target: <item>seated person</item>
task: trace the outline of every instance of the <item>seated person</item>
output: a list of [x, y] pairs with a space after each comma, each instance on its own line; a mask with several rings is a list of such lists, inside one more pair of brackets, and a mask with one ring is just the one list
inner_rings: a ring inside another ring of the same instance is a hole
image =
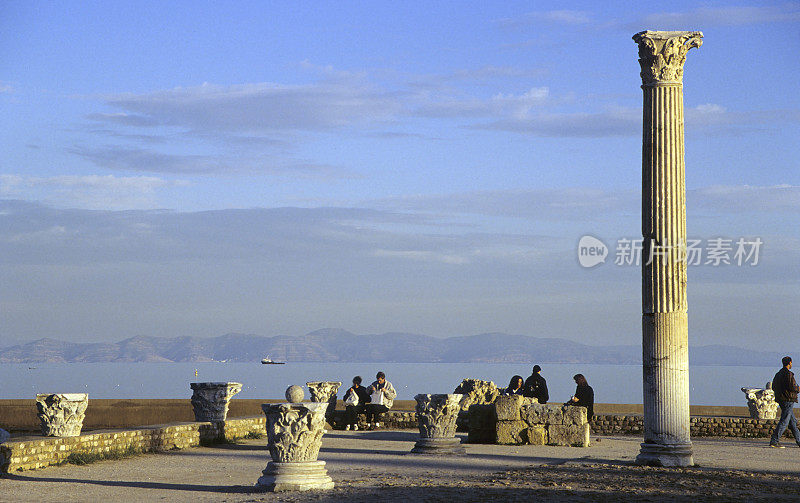
[[383, 372], [378, 372], [376, 376], [376, 381], [371, 384], [366, 390], [370, 396], [370, 402], [366, 407], [367, 425], [370, 430], [380, 427], [380, 417], [392, 407], [393, 401], [397, 395], [393, 385], [387, 381]]
[[363, 379], [359, 376], [355, 376], [352, 381], [353, 385], [345, 393], [343, 400], [347, 401], [349, 396], [354, 395], [357, 397], [358, 403], [355, 405], [346, 404], [346, 423], [345, 430], [350, 430], [351, 426], [354, 431], [358, 431], [358, 426], [357, 422], [358, 414], [364, 413], [370, 398], [366, 388], [361, 385]]
[[523, 384], [524, 382], [522, 377], [518, 375], [514, 375], [511, 379], [508, 387], [503, 391], [502, 395], [523, 395]]
[[577, 385], [575, 393], [565, 405], [582, 406], [587, 408], [587, 419], [591, 422], [593, 415], [594, 393], [592, 387], [588, 385], [586, 378], [581, 374], [576, 374], [573, 378]]

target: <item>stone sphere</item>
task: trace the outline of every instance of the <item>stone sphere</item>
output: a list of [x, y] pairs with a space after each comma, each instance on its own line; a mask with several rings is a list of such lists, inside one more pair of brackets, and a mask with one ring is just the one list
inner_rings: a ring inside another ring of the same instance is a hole
[[291, 403], [298, 403], [302, 402], [305, 397], [304, 391], [302, 387], [298, 385], [293, 385], [288, 387], [285, 393], [286, 400]]

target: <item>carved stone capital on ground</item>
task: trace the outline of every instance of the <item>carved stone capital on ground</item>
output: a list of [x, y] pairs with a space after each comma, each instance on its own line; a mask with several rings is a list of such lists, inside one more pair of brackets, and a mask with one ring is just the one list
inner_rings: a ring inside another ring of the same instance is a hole
[[334, 484], [324, 467], [325, 463], [317, 460], [325, 428], [325, 413], [328, 404], [324, 402], [261, 404], [267, 419], [268, 446], [272, 460], [263, 471], [256, 485], [264, 490], [273, 491], [296, 491], [332, 489]]
[[327, 403], [309, 402], [298, 403], [262, 404], [262, 408], [266, 415], [267, 421], [268, 448], [273, 461], [282, 463], [295, 462], [316, 461], [325, 429], [325, 412], [327, 407]]
[[703, 42], [703, 34], [699, 31], [654, 31], [646, 30], [633, 35], [633, 39], [639, 46], [639, 60], [641, 68], [641, 76], [643, 85], [648, 86], [664, 84], [682, 84], [683, 68], [686, 59], [686, 55], [690, 49], [701, 46]]
[[415, 396], [416, 403], [416, 412], [421, 438], [453, 438], [456, 430], [456, 419], [460, 408], [461, 394], [419, 394]]
[[772, 389], [751, 388], [743, 387], [740, 390], [745, 393], [747, 400], [748, 407], [751, 418], [756, 419], [776, 419], [778, 416], [778, 410], [779, 406], [775, 399], [775, 395]]
[[460, 439], [455, 438], [456, 422], [460, 409], [461, 394], [420, 394], [415, 396], [416, 404], [416, 414], [421, 438], [416, 443], [411, 453], [424, 454], [461, 454], [465, 453], [464, 447], [460, 445]]
[[88, 405], [88, 394], [82, 393], [68, 393], [64, 394], [38, 394], [35, 399], [39, 418], [41, 422], [42, 434], [46, 436], [67, 437], [80, 435], [82, 425]]
[[230, 399], [242, 390], [242, 383], [230, 382], [202, 382], [200, 383], [190, 383], [190, 388], [194, 391], [191, 400], [195, 416], [195, 421], [225, 421], [227, 415]]

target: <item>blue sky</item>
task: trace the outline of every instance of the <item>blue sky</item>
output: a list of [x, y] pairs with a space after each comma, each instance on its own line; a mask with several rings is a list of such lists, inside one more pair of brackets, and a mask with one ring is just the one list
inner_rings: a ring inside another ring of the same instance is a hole
[[686, 150], [689, 235], [700, 239], [760, 237], [764, 243], [758, 266], [698, 267], [689, 270], [690, 332], [692, 344], [759, 342], [793, 350], [800, 246], [796, 222], [800, 207], [800, 171], [798, 167], [800, 2], [677, 2], [647, 10], [630, 3], [557, 2], [411, 2], [133, 3], [126, 5], [3, 2], [0, 23], [0, 298], [3, 304], [2, 341], [17, 342], [47, 336], [79, 341], [115, 340], [134, 335], [218, 335], [229, 331], [296, 335], [327, 326], [363, 333], [405, 331], [444, 336], [496, 331], [568, 338], [591, 344], [635, 344], [640, 338], [639, 268], [604, 264], [589, 270], [578, 266], [575, 245], [587, 233], [611, 246], [619, 239], [639, 236], [641, 165], [641, 91], [634, 33], [646, 29], [702, 29], [705, 45], [689, 53], [685, 70]]

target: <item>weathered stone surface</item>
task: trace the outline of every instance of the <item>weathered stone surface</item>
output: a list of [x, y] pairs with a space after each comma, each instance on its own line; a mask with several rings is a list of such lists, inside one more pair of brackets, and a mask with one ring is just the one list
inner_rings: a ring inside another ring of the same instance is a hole
[[553, 424], [547, 425], [548, 445], [588, 447], [590, 430], [588, 424], [580, 425], [568, 425]]
[[[644, 443], [636, 462], [642, 464], [662, 464], [663, 453], [673, 450], [675, 459], [667, 461], [672, 465], [689, 466], [693, 464], [691, 453], [689, 406], [688, 347], [686, 231], [683, 97], [682, 86], [683, 68], [688, 50], [702, 45], [702, 33], [685, 31], [643, 31], [632, 37], [638, 45], [643, 94], [642, 189], [642, 258], [642, 307]], [[645, 444], [662, 447], [645, 448]]]
[[312, 402], [327, 403], [328, 406], [324, 415], [331, 420], [335, 410], [337, 401], [337, 394], [342, 382], [334, 381], [317, 381], [315, 382], [307, 382], [306, 384], [310, 392]]
[[513, 421], [522, 419], [520, 411], [525, 398], [520, 395], [499, 396], [494, 402], [496, 418], [500, 421]]
[[495, 384], [491, 381], [487, 381], [469, 378], [463, 380], [455, 390], [454, 393], [463, 395], [460, 404], [460, 410], [467, 411], [472, 404], [480, 404], [493, 403], [498, 396], [500, 396], [500, 392]]
[[337, 394], [342, 382], [326, 381], [317, 381], [315, 382], [307, 382], [306, 384], [309, 389], [311, 396], [311, 401], [313, 402], [328, 403], [332, 397], [336, 397]]
[[459, 403], [463, 396], [459, 394], [420, 394], [415, 396], [416, 404], [416, 412], [421, 438], [453, 438], [456, 430], [456, 419], [460, 408]]
[[741, 387], [747, 398], [747, 402], [751, 418], [756, 419], [777, 419], [779, 406], [775, 400], [775, 396], [774, 392], [771, 388], [771, 383], [767, 383], [766, 389]]
[[411, 452], [415, 454], [421, 454], [441, 456], [444, 455], [462, 455], [467, 453], [459, 438], [440, 438], [421, 438], [416, 442], [414, 447]]
[[262, 490], [277, 492], [319, 490], [326, 490], [333, 489], [334, 483], [324, 467], [325, 461], [308, 461], [310, 462], [290, 463], [269, 462], [256, 484]]
[[311, 402], [302, 403], [261, 404], [267, 418], [268, 447], [273, 461], [280, 463], [307, 461], [316, 461], [324, 432], [326, 403]]
[[547, 428], [542, 424], [537, 424], [539, 425], [529, 426], [527, 430], [527, 437], [529, 445], [546, 445], [548, 442]]
[[69, 393], [65, 394], [38, 394], [35, 399], [39, 418], [41, 422], [42, 434], [45, 436], [72, 437], [80, 435], [82, 425], [88, 405], [88, 395], [83, 393]]
[[566, 406], [562, 408], [563, 414], [563, 424], [568, 425], [582, 425], [588, 423], [587, 413], [588, 413], [586, 408], [581, 406]]
[[267, 418], [266, 426], [268, 438], [268, 447], [272, 460], [265, 469], [255, 485], [262, 489], [272, 491], [295, 491], [332, 489], [334, 484], [324, 467], [325, 463], [317, 460], [325, 425], [325, 414], [328, 404], [324, 402], [261, 404]]
[[1, 444], [7, 441], [10, 437], [11, 436], [9, 432], [1, 428], [0, 429], [0, 444]]
[[210, 421], [224, 421], [226, 420], [230, 399], [242, 390], [242, 383], [232, 382], [201, 382], [199, 383], [190, 383], [190, 388], [194, 391], [191, 400], [195, 417], [195, 421], [201, 422]]
[[543, 422], [546, 424], [564, 424], [564, 412], [565, 406], [552, 404], [554, 405], [546, 404], [545, 409], [542, 413], [544, 420]]
[[506, 445], [519, 445], [527, 443], [527, 431], [528, 425], [523, 421], [519, 420], [517, 421], [498, 421], [496, 424], [496, 440], [497, 444]]
[[298, 385], [292, 385], [287, 388], [285, 393], [285, 397], [289, 403], [299, 403], [303, 401], [305, 397], [305, 393], [302, 387]]

